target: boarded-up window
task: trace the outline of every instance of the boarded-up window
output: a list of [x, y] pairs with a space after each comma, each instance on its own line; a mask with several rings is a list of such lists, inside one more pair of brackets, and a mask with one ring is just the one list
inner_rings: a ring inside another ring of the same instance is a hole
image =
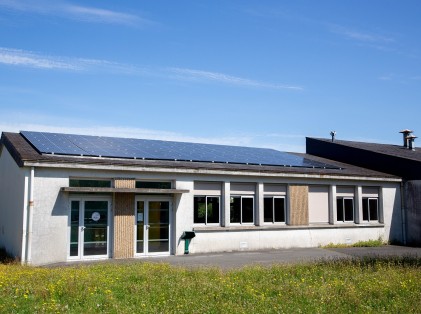
[[309, 223], [329, 223], [329, 186], [309, 186]]

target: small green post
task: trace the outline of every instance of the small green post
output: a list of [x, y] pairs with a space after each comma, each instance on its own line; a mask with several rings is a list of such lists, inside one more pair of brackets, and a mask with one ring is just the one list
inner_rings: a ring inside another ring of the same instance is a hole
[[187, 239], [186, 237], [185, 242], [185, 247], [184, 254], [189, 254], [189, 249], [190, 239]]
[[189, 254], [189, 246], [191, 239], [195, 237], [195, 232], [193, 231], [186, 231], [182, 233], [181, 240], [182, 238], [185, 242], [185, 247], [184, 254]]

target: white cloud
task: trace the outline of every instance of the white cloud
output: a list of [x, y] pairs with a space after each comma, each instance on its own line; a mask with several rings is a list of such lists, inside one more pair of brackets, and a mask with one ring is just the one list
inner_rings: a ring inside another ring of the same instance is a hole
[[203, 80], [214, 81], [233, 85], [265, 88], [278, 89], [303, 90], [303, 88], [299, 86], [276, 84], [248, 79], [229, 75], [222, 73], [205, 71], [185, 68], [168, 68], [169, 72], [174, 73], [177, 77], [181, 79], [194, 80]]
[[49, 15], [78, 20], [89, 22], [102, 23], [120, 24], [134, 26], [138, 25], [155, 24], [148, 20], [132, 14], [120, 12], [99, 8], [90, 7], [75, 5], [62, 1], [40, 0], [36, 1], [32, 0], [28, 1], [16, 0], [0, 0], [0, 6], [7, 9], [17, 11], [43, 15]]
[[357, 30], [344, 27], [339, 25], [333, 24], [329, 24], [330, 31], [334, 33], [338, 34], [350, 39], [362, 42], [371, 43], [384, 43], [382, 44], [395, 42], [395, 38], [388, 37], [381, 35], [373, 33], [368, 32], [364, 32]]
[[0, 63], [7, 64], [7, 65], [24, 66], [33, 68], [50, 69], [73, 70], [80, 70], [80, 67], [73, 63], [74, 64], [53, 57], [43, 56], [31, 52], [18, 49], [4, 48], [0, 48]]
[[60, 56], [50, 56], [19, 49], [0, 47], [0, 64], [33, 68], [48, 70], [82, 71], [97, 72], [104, 72], [116, 74], [155, 77], [166, 79], [175, 80], [208, 81], [243, 87], [265, 88], [281, 90], [293, 90], [300, 91], [304, 89], [299, 86], [277, 84], [247, 79], [222, 73], [182, 68], [151, 68], [128, 64], [114, 62], [106, 60], [64, 57]]
[[[134, 72], [134, 67], [130, 65], [116, 63], [105, 60], [94, 59], [76, 58], [43, 55], [35, 52], [25, 50], [1, 47], [0, 48], [0, 63], [13, 66], [19, 66], [42, 69], [53, 70], [82, 71], [96, 71], [100, 70], [105, 71], [129, 74]], [[139, 72], [140, 68], [136, 71]]]
[[391, 81], [393, 79], [394, 75], [392, 74], [385, 74], [387, 75], [383, 75], [377, 78], [380, 80], [387, 81]]

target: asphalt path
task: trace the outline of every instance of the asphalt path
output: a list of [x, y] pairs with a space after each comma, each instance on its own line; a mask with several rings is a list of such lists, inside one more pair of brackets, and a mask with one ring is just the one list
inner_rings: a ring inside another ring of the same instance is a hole
[[372, 257], [383, 257], [402, 256], [421, 257], [421, 248], [386, 245], [388, 246], [375, 247], [371, 248], [365, 247], [335, 248], [330, 249], [320, 248], [298, 248], [256, 251], [227, 252], [208, 254], [196, 254], [149, 257], [145, 258], [119, 259], [110, 259], [101, 261], [83, 262], [74, 262], [51, 264], [47, 267], [55, 267], [104, 263], [140, 263], [144, 262], [161, 263], [190, 268], [213, 267], [220, 268], [226, 270], [235, 269], [247, 266], [255, 265], [268, 266], [276, 264], [288, 264], [305, 263], [330, 260]]

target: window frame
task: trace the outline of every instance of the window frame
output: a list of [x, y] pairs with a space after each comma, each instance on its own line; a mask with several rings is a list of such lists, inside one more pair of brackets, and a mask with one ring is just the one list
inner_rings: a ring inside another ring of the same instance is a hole
[[[354, 223], [356, 218], [355, 211], [355, 201], [354, 197], [346, 196], [337, 196], [336, 200], [336, 204], [337, 206], [338, 205], [338, 201], [342, 200], [342, 211], [343, 219], [341, 220], [338, 219], [338, 208], [336, 205], [336, 221], [338, 223]], [[352, 220], [346, 220], [346, 214], [345, 201], [347, 200], [351, 200], [352, 202]]]
[[[367, 222], [379, 222], [380, 213], [379, 202], [379, 198], [377, 197], [373, 197], [363, 196], [362, 199], [362, 221]], [[377, 211], [376, 209], [377, 215], [377, 219], [370, 219], [370, 200], [376, 200], [377, 206]], [[367, 200], [367, 218], [369, 219], [364, 219], [364, 200]]]
[[[255, 225], [256, 214], [255, 213], [255, 196], [253, 195], [231, 195], [230, 198], [230, 224], [235, 225]], [[243, 199], [251, 199], [252, 201], [252, 213], [253, 217], [252, 218], [252, 222], [243, 222]], [[232, 221], [231, 208], [231, 204], [233, 204], [232, 199], [234, 199], [235, 198], [240, 198], [240, 222], [234, 222]]]
[[[272, 222], [266, 221], [265, 220], [265, 205], [263, 207], [263, 223], [266, 224], [270, 225], [271, 224], [278, 224], [285, 225], [286, 223], [286, 198], [285, 196], [281, 196], [265, 195], [263, 198], [263, 204], [265, 204], [265, 203], [265, 199], [271, 199], [272, 201]], [[282, 199], [283, 201], [283, 213], [284, 221], [275, 221], [275, 199]]]
[[[210, 226], [217, 226], [221, 225], [221, 197], [218, 195], [194, 195], [193, 200], [193, 224], [203, 226], [203, 225]], [[194, 221], [195, 215], [195, 199], [200, 197], [205, 198], [205, 204], [206, 208], [205, 217], [205, 222], [196, 222]], [[218, 222], [216, 223], [210, 222], [212, 223], [208, 223], [208, 198], [217, 198], [218, 200]]]

